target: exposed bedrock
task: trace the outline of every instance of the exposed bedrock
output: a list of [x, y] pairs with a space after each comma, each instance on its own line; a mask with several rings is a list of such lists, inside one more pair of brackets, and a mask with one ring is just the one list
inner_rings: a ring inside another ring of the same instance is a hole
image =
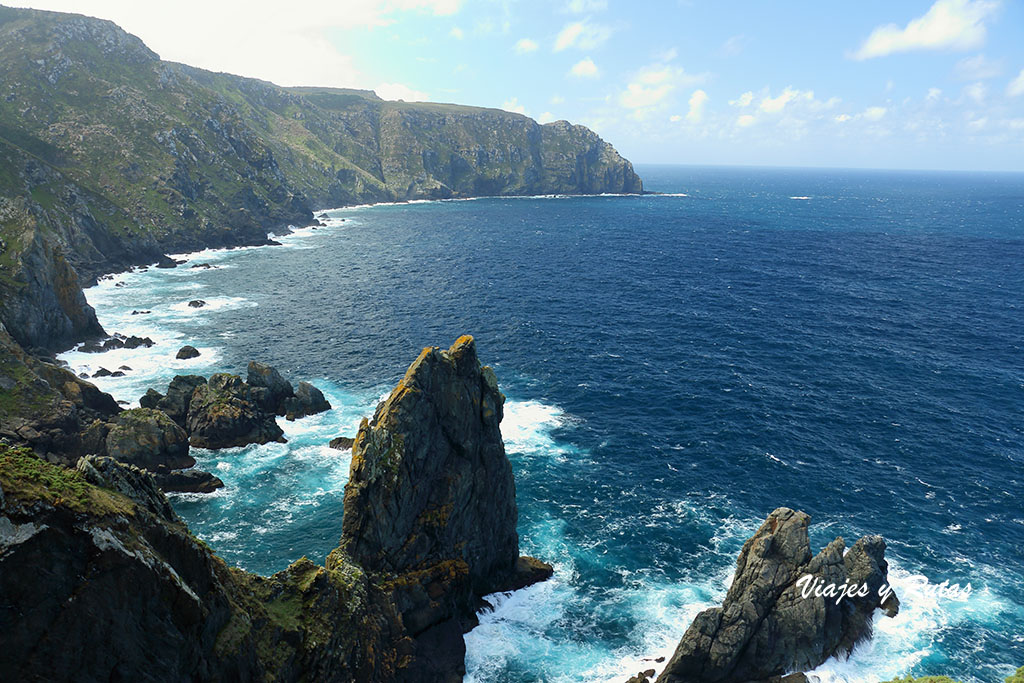
[[[149, 472], [104, 456], [86, 456], [73, 468], [43, 462], [27, 448], [0, 443], [0, 624], [11, 642], [0, 650], [0, 680], [157, 680], [390, 681], [459, 681], [464, 659], [463, 633], [486, 591], [509, 590], [549, 576], [552, 568], [536, 559], [519, 557], [514, 483], [498, 430], [503, 400], [491, 371], [479, 365], [471, 337], [462, 337], [449, 351], [426, 349], [390, 397], [358, 432], [344, 504], [341, 543], [320, 567], [304, 557], [272, 577], [260, 577], [226, 565], [179, 520]], [[178, 428], [168, 416], [154, 420], [170, 435]], [[144, 408], [133, 412], [147, 419], [156, 409]]]
[[[773, 511], [740, 553], [733, 582], [721, 607], [705, 610], [693, 620], [657, 683], [742, 683], [765, 680], [814, 668], [832, 656], [848, 656], [856, 643], [870, 637], [875, 609], [882, 609], [888, 617], [897, 614], [899, 602], [894, 594], [884, 595], [880, 590], [887, 581], [887, 564], [884, 558], [885, 543], [880, 536], [862, 536], [848, 552], [841, 536], [812, 557], [808, 535], [809, 515], [783, 507]], [[840, 599], [804, 591], [812, 586], [845, 585], [867, 586]]]
[[346, 486], [341, 549], [393, 591], [395, 603], [406, 627], [424, 649], [447, 654], [444, 659], [420, 660], [420, 676], [427, 680], [462, 674], [464, 652], [462, 633], [471, 626], [481, 597], [488, 593], [514, 589], [551, 576], [551, 566], [519, 555], [514, 478], [499, 432], [504, 400], [491, 369], [480, 364], [472, 337], [462, 336], [446, 351], [436, 347], [424, 349], [371, 419], [363, 421], [354, 442], [349, 482]]

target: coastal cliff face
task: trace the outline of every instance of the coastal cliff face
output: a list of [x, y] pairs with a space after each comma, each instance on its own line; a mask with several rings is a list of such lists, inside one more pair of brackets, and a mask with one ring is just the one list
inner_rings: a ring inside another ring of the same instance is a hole
[[368, 91], [278, 87], [269, 83], [164, 62], [145, 45], [110, 22], [74, 15], [0, 7], [0, 295], [0, 319], [21, 345], [55, 349], [100, 332], [95, 316], [79, 293], [75, 271], [87, 281], [104, 272], [157, 259], [162, 253], [266, 242], [266, 231], [313, 222], [312, 207], [427, 198], [558, 193], [639, 193], [643, 188], [630, 163], [590, 130], [563, 122], [540, 125], [525, 116], [497, 110], [444, 104], [387, 102]]
[[[45, 462], [28, 449], [0, 442], [0, 629], [13, 645], [0, 652], [0, 677], [4, 680], [263, 680], [384, 681], [461, 680], [465, 647], [462, 639], [484, 592], [516, 588], [550, 576], [551, 567], [530, 558], [519, 558], [514, 483], [498, 430], [503, 399], [491, 373], [480, 366], [472, 339], [464, 336], [448, 351], [425, 351], [357, 438], [345, 501], [342, 542], [321, 567], [304, 558], [269, 578], [230, 568], [184, 527], [149, 473], [109, 457], [88, 455], [71, 468]], [[384, 441], [402, 448], [379, 448]]]

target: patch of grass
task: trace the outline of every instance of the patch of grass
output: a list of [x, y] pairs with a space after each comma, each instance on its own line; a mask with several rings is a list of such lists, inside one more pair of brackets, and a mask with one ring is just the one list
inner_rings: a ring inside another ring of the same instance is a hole
[[5, 496], [26, 503], [41, 501], [54, 506], [67, 508], [75, 512], [99, 515], [134, 515], [136, 505], [124, 496], [88, 483], [79, 471], [48, 463], [40, 459], [28, 448], [0, 445], [0, 480]]

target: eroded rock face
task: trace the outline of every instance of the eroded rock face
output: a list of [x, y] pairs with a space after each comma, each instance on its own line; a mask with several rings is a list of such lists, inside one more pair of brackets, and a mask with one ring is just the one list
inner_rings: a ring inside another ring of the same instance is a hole
[[331, 405], [326, 399], [321, 391], [308, 382], [300, 381], [295, 390], [294, 396], [285, 400], [283, 405], [287, 419], [292, 420], [324, 412], [331, 409]]
[[184, 430], [162, 411], [148, 408], [138, 408], [124, 411], [113, 419], [105, 440], [106, 454], [124, 463], [153, 471], [161, 467], [171, 470], [192, 467], [196, 462], [189, 454], [189, 439]]
[[181, 523], [148, 473], [105, 457], [86, 457], [73, 470], [42, 462], [25, 449], [10, 449], [0, 442], [0, 624], [18, 624], [4, 629], [5, 647], [0, 650], [0, 680], [152, 681], [237, 680], [376, 682], [401, 680], [400, 667], [411, 646], [386, 594], [368, 582], [361, 570], [336, 552], [330, 571], [305, 559], [269, 578], [231, 569]]
[[285, 415], [285, 401], [294, 395], [293, 385], [287, 380], [273, 367], [256, 361], [250, 361], [247, 368], [247, 382], [251, 389], [255, 401], [262, 410], [281, 416]]
[[[790, 672], [812, 669], [834, 655], [847, 656], [857, 642], [870, 637], [873, 612], [879, 607], [892, 617], [898, 609], [898, 601], [893, 594], [883, 606], [879, 589], [887, 580], [887, 564], [884, 558], [885, 543], [880, 536], [863, 536], [844, 556], [845, 542], [839, 537], [812, 558], [808, 534], [809, 515], [781, 507], [772, 512], [754, 536], [745, 543], [738, 560], [735, 577], [722, 606], [699, 613], [687, 631], [657, 683], [737, 683], [767, 679]], [[842, 585], [846, 581], [868, 586], [867, 596], [850, 595], [837, 603], [835, 598], [804, 596], [801, 578], [810, 575], [826, 584]]]
[[470, 625], [480, 596], [491, 592], [512, 589], [551, 576], [551, 567], [537, 560], [519, 561], [515, 484], [499, 430], [504, 400], [492, 371], [479, 363], [473, 338], [464, 335], [446, 351], [435, 347], [424, 350], [371, 420], [362, 422], [354, 444], [350, 476], [345, 493], [341, 549], [393, 591], [393, 599], [410, 634], [418, 638], [420, 652], [445, 653], [446, 659], [419, 657], [424, 679], [440, 679], [462, 669], [463, 630]]
[[266, 443], [272, 441], [283, 441], [283, 432], [277, 424], [273, 414], [265, 413], [251, 400], [248, 386], [236, 375], [219, 373], [212, 376], [206, 384], [199, 385], [195, 390], [189, 403], [186, 427], [192, 446], [215, 449]]

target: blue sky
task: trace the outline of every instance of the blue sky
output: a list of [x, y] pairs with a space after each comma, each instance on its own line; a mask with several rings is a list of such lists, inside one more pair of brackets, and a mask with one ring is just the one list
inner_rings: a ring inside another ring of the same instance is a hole
[[1024, 170], [1024, 0], [921, 0], [837, 2], [738, 1], [512, 0], [296, 0], [290, 3], [182, 1], [169, 5], [122, 0], [39, 0], [30, 6], [91, 14], [111, 19], [138, 35], [166, 59], [267, 79], [285, 85], [325, 85], [372, 88], [384, 97], [464, 103], [519, 111], [542, 121], [564, 119], [591, 126], [634, 162], [999, 170]]

